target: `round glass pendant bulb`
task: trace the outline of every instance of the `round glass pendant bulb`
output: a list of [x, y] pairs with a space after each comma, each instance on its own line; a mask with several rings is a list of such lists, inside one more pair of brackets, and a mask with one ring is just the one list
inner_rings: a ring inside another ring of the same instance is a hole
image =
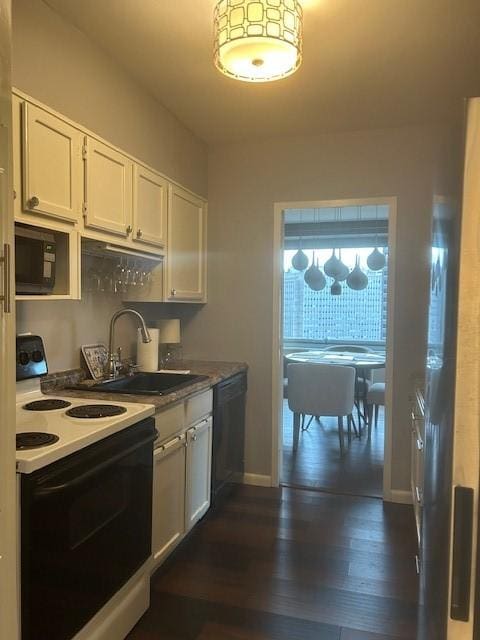
[[357, 257], [355, 266], [348, 276], [346, 280], [347, 285], [350, 289], [358, 291], [365, 289], [368, 285], [368, 278], [366, 274], [361, 270], [359, 263], [359, 258]]
[[342, 291], [342, 287], [339, 281], [335, 280], [336, 281], [332, 284], [330, 289], [331, 295], [341, 295]]
[[335, 271], [336, 275], [336, 279], [341, 282], [342, 281], [346, 280], [349, 274], [349, 269], [340, 259], [339, 262]]
[[215, 38], [214, 58], [217, 68], [224, 74], [239, 80], [250, 82], [265, 82], [283, 78], [293, 73], [301, 65], [302, 53], [302, 10], [298, 0], [234, 0], [221, 0], [217, 3], [214, 14]]
[[304, 250], [299, 249], [292, 258], [291, 264], [294, 269], [298, 271], [304, 271], [308, 267], [309, 261], [308, 256], [302, 251]]
[[326, 280], [324, 275], [317, 265], [313, 264], [307, 270], [304, 275], [304, 279], [306, 283], [311, 289], [315, 291], [319, 291], [324, 289], [326, 285]]
[[373, 271], [377, 271], [383, 269], [386, 264], [386, 258], [384, 254], [380, 252], [376, 246], [373, 251], [369, 255], [367, 258], [367, 264], [369, 268]]
[[[342, 265], [343, 265], [337, 257], [335, 253], [335, 249], [333, 249], [331, 257], [325, 262], [324, 267], [324, 271], [327, 276], [335, 279], [336, 280], [340, 280], [339, 276], [342, 275]], [[347, 274], [348, 276], [348, 269]]]

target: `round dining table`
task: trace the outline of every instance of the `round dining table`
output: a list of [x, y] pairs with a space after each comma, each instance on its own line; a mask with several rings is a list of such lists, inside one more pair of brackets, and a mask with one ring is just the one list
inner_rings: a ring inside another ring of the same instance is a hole
[[[285, 354], [286, 359], [290, 363], [315, 363], [354, 367], [357, 381], [359, 377], [365, 377], [365, 371], [384, 368], [386, 363], [386, 353], [381, 351], [373, 352], [359, 352], [346, 350], [341, 351], [319, 350], [310, 350]], [[366, 415], [360, 411], [359, 399], [357, 396], [357, 405], [359, 421], [361, 417], [366, 424]], [[362, 398], [365, 408], [367, 399], [367, 385], [363, 385], [363, 396]], [[361, 425], [359, 425], [360, 433], [361, 435]]]
[[346, 350], [340, 351], [318, 350], [308, 350], [310, 351], [297, 352], [286, 354], [287, 360], [294, 362], [330, 364], [348, 366], [354, 367], [357, 371], [367, 369], [380, 369], [385, 367], [386, 357], [385, 352], [355, 352]]

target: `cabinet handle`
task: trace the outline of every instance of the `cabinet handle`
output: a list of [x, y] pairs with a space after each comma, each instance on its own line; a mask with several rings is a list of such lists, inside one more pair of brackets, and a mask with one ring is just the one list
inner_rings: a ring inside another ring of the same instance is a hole
[[142, 233], [141, 229], [138, 229], [137, 232], [137, 238], [141, 238], [142, 237]]
[[3, 293], [0, 297], [3, 302], [3, 307], [4, 313], [11, 313], [11, 289], [10, 285], [11, 273], [11, 249], [9, 244], [4, 244], [4, 250], [3, 257], [0, 258], [0, 262], [3, 263]]
[[177, 289], [173, 288], [171, 290], [171, 295], [174, 296], [176, 295], [176, 290]]
[[415, 495], [417, 503], [420, 505], [422, 504], [422, 498], [420, 489], [416, 486], [415, 487]]
[[191, 441], [195, 441], [197, 440], [197, 436], [198, 435], [194, 434], [191, 439], [193, 440]]
[[40, 202], [37, 196], [32, 196], [28, 201], [27, 203], [29, 208], [33, 209], [34, 208], [38, 206]]
[[132, 229], [131, 225], [128, 225], [126, 229], [126, 232], [128, 236], [132, 231]]
[[424, 447], [423, 441], [419, 438], [417, 436], [416, 441], [417, 449], [420, 451], [422, 451]]
[[415, 555], [415, 560], [416, 572], [418, 576], [420, 573], [420, 563], [419, 556], [417, 555]]

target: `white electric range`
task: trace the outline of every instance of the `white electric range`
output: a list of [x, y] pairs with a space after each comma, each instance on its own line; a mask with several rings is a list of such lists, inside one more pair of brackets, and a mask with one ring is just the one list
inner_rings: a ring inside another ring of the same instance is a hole
[[156, 435], [153, 405], [44, 395], [41, 390], [40, 379], [48, 370], [43, 342], [38, 335], [17, 336], [17, 394], [16, 417], [17, 439], [17, 483], [19, 495], [19, 531], [22, 640], [122, 640], [149, 606], [149, 567], [151, 552], [152, 493], [153, 481], [153, 445]]
[[17, 451], [16, 456], [18, 473], [30, 473], [73, 453], [138, 422], [154, 414], [156, 408], [152, 405], [137, 403], [109, 403], [104, 401], [56, 396], [48, 396], [42, 393], [40, 387], [40, 377], [17, 382], [16, 411]]

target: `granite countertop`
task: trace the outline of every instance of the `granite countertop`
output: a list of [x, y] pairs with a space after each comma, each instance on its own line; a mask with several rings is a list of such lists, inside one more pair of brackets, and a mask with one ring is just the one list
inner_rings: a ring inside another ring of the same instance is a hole
[[[89, 387], [98, 382], [91, 379], [87, 379], [84, 371], [80, 369], [49, 375], [42, 382], [42, 390], [49, 395], [59, 395], [68, 397], [103, 400], [107, 402], [138, 402], [144, 404], [152, 404], [158, 409], [180, 401], [192, 395], [208, 389], [222, 381], [238, 373], [245, 372], [248, 368], [247, 363], [235, 362], [226, 362], [184, 360], [169, 364], [168, 369], [175, 370], [189, 370], [193, 374], [207, 376], [206, 378], [173, 392], [162, 395], [145, 395], [110, 393], [89, 391]], [[85, 389], [73, 389], [65, 388], [69, 385], [80, 385]]]

